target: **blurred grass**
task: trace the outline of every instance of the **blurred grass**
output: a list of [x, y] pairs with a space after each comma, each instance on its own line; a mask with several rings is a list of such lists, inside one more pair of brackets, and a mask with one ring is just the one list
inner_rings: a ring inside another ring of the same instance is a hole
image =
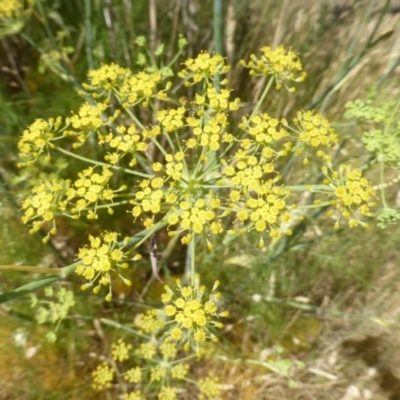
[[[68, 114], [80, 101], [71, 82], [82, 82], [88, 69], [111, 61], [136, 69], [136, 38], [141, 35], [149, 36], [152, 49], [165, 42], [169, 57], [173, 54], [179, 32], [189, 39], [186, 56], [193, 56], [202, 50], [212, 48], [212, 2], [186, 1], [157, 2], [137, 1], [45, 1], [25, 28], [24, 34], [2, 39], [3, 49], [9, 56], [0, 58], [4, 84], [0, 89], [0, 153], [1, 201], [0, 264], [63, 265], [65, 261], [72, 261], [84, 227], [79, 225], [65, 225], [52, 246], [41, 246], [40, 235], [31, 237], [19, 221], [19, 204], [21, 197], [16, 190], [22, 182], [15, 167], [18, 136], [24, 128], [36, 118]], [[288, 357], [301, 358], [311, 354], [317, 361], [318, 355], [311, 353], [324, 328], [325, 320], [351, 318], [345, 313], [357, 302], [362, 303], [365, 294], [374, 286], [375, 279], [384, 263], [399, 261], [399, 241], [395, 226], [381, 232], [373, 226], [369, 231], [345, 229], [337, 236], [327, 222], [316, 220], [309, 224], [292, 239], [282, 244], [281, 251], [271, 254], [254, 250], [255, 237], [251, 234], [238, 241], [221, 240], [215, 251], [204, 256], [201, 270], [204, 282], [210, 286], [217, 276], [222, 282], [224, 298], [231, 315], [221, 348], [230, 356], [259, 358], [263, 351], [279, 344], [284, 348]], [[378, 85], [390, 88], [390, 97], [399, 97], [397, 64], [400, 56], [399, 14], [395, 12], [395, 5], [385, 1], [365, 1], [343, 2], [232, 0], [225, 3], [226, 52], [230, 62], [236, 63], [266, 44], [283, 44], [300, 53], [308, 78], [295, 95], [279, 93], [268, 98], [264, 108], [269, 114], [290, 118], [300, 109], [317, 108], [333, 121], [341, 121], [346, 101], [364, 96], [367, 86]], [[88, 377], [98, 358], [107, 352], [113, 336], [120, 332], [104, 327], [103, 335], [93, 324], [93, 318], [102, 316], [128, 323], [139, 307], [124, 300], [109, 309], [96, 298], [85, 293], [78, 311], [73, 314], [73, 323], [66, 323], [59, 335], [63, 339], [52, 346], [43, 341], [44, 329], [32, 322], [27, 301], [1, 307], [0, 342], [7, 351], [0, 358], [0, 399], [36, 399], [93, 398]], [[279, 398], [262, 390], [264, 383], [253, 378], [266, 373], [263, 368], [221, 364], [208, 360], [198, 373], [219, 368], [221, 380], [237, 385], [228, 398], [250, 399]], [[231, 85], [245, 102], [243, 112], [247, 113], [260, 94], [261, 87], [255, 86], [239, 66], [230, 72]], [[349, 154], [338, 154], [339, 159], [359, 157], [361, 143], [350, 128], [338, 126], [338, 133], [350, 146]], [[38, 347], [37, 354], [28, 359], [22, 349], [12, 344], [16, 333], [21, 327], [30, 333], [27, 348]], [[6, 290], [30, 280], [31, 276], [2, 273], [1, 289]], [[281, 385], [281, 398], [295, 398], [293, 392], [285, 392], [287, 382], [275, 378]], [[304, 310], [294, 305], [298, 296], [309, 300]], [[292, 179], [301, 181], [305, 178], [292, 167]], [[151, 303], [157, 291], [155, 287], [146, 299]], [[36, 45], [36, 50], [25, 41], [29, 37]], [[23, 381], [24, 385], [16, 388], [15, 381]], [[65, 51], [66, 47], [73, 48], [72, 54]], [[398, 195], [393, 188], [393, 199]], [[63, 376], [61, 387], [58, 376]]]

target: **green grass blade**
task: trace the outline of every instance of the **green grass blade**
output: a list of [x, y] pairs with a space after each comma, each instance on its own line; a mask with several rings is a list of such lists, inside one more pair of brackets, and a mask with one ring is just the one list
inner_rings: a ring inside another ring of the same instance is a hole
[[5, 293], [0, 294], [0, 304], [17, 298], [26, 294], [34, 291], [46, 286], [50, 285], [59, 280], [63, 278], [60, 276], [51, 275], [29, 283], [20, 287]]

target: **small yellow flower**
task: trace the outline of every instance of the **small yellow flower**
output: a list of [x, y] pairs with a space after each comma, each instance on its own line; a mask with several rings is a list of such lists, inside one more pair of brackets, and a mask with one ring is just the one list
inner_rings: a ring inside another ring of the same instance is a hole
[[229, 66], [225, 64], [225, 59], [220, 55], [211, 55], [206, 52], [202, 52], [194, 59], [190, 58], [184, 62], [185, 68], [177, 75], [181, 78], [185, 80], [186, 87], [200, 82], [203, 80], [210, 81], [214, 80], [216, 76], [226, 74], [230, 70]]
[[142, 372], [140, 368], [138, 367], [137, 367], [129, 369], [126, 373], [125, 372], [124, 379], [127, 381], [131, 383], [139, 383], [142, 379]]
[[127, 286], [131, 286], [132, 282], [118, 273], [120, 268], [124, 269], [130, 265], [126, 261], [132, 260], [133, 261], [141, 259], [140, 254], [130, 259], [124, 251], [125, 242], [118, 242], [118, 234], [115, 232], [106, 232], [100, 237], [89, 236], [90, 246], [79, 249], [78, 256], [81, 262], [77, 266], [75, 272], [79, 275], [83, 277], [90, 282], [82, 286], [83, 291], [97, 283], [93, 290], [94, 293], [98, 293], [102, 285], [109, 287], [109, 292], [106, 298], [107, 301], [111, 301], [112, 297], [111, 292], [111, 275], [117, 273]]
[[114, 377], [114, 371], [112, 367], [110, 366], [105, 362], [100, 365], [97, 368], [92, 374], [93, 381], [92, 386], [95, 390], [101, 390], [110, 388]]
[[211, 400], [217, 400], [221, 398], [220, 395], [221, 394], [220, 390], [218, 386], [218, 379], [210, 376], [204, 379], [200, 379], [199, 381], [200, 393], [199, 399], [203, 400], [207, 399]]
[[139, 350], [142, 357], [146, 359], [152, 359], [156, 353], [156, 349], [153, 343], [145, 343], [143, 345], [142, 343]]
[[284, 85], [291, 93], [296, 90], [292, 87], [288, 87], [285, 83], [289, 81], [300, 82], [304, 81], [306, 74], [302, 70], [302, 65], [297, 54], [290, 50], [287, 51], [283, 46], [279, 46], [274, 49], [269, 46], [262, 47], [260, 58], [253, 54], [250, 56], [250, 60], [247, 64], [245, 61], [241, 60], [240, 64], [250, 69], [250, 75], [259, 76], [266, 75], [270, 75], [276, 80], [276, 89], [279, 90]]
[[46, 154], [47, 160], [50, 160], [50, 150], [55, 147], [54, 141], [62, 123], [62, 117], [55, 118], [57, 119], [51, 118], [46, 121], [42, 119], [35, 120], [27, 129], [23, 131], [22, 136], [18, 142], [19, 156], [24, 161], [20, 163], [19, 166], [29, 166], [36, 162], [43, 153]]
[[162, 380], [166, 377], [167, 371], [164, 366], [160, 366], [160, 365], [150, 369], [150, 381], [153, 382], [158, 382]]
[[117, 361], [121, 362], [129, 359], [129, 352], [132, 348], [132, 344], [127, 344], [121, 339], [119, 339], [117, 343], [112, 345], [112, 356], [115, 361]]
[[181, 380], [185, 379], [188, 373], [190, 368], [189, 364], [177, 364], [171, 368], [171, 376], [176, 379]]
[[[167, 285], [165, 295], [163, 301], [165, 305], [164, 310], [167, 322], [171, 327], [167, 334], [167, 338], [172, 341], [177, 342], [186, 341], [187, 344], [194, 344], [199, 353], [201, 344], [208, 338], [212, 339], [212, 335], [208, 328], [213, 327], [222, 328], [222, 325], [216, 320], [221, 316], [227, 316], [227, 314], [219, 313], [217, 304], [220, 294], [214, 292], [218, 285], [214, 285], [212, 293], [207, 297], [205, 297], [205, 288], [200, 285], [200, 277], [196, 275], [193, 286], [186, 286], [182, 287], [180, 281], [177, 281], [177, 290], [183, 297], [179, 297]], [[171, 312], [173, 307], [174, 313]]]
[[124, 399], [125, 400], [145, 400], [145, 399], [142, 395], [140, 391], [136, 391], [128, 394], [124, 394], [123, 400]]
[[176, 388], [167, 386], [163, 386], [157, 397], [160, 400], [177, 400], [177, 397]]
[[340, 216], [343, 216], [348, 222], [349, 227], [353, 228], [360, 224], [367, 228], [368, 225], [360, 220], [357, 214], [368, 216], [373, 216], [374, 214], [371, 210], [376, 204], [373, 200], [376, 196], [375, 191], [369, 183], [367, 179], [362, 177], [361, 171], [353, 168], [349, 165], [339, 165], [339, 171], [333, 171], [329, 168], [325, 166], [321, 170], [327, 178], [324, 183], [330, 186], [333, 191], [330, 196], [333, 197], [331, 204], [339, 213], [335, 227], [339, 227]]

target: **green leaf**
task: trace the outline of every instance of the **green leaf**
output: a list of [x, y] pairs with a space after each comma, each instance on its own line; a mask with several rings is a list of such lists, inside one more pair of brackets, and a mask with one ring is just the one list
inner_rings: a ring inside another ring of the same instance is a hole
[[63, 277], [59, 276], [52, 275], [29, 283], [6, 293], [0, 294], [0, 304], [17, 298], [33, 291], [35, 291], [43, 287], [50, 285], [59, 280]]

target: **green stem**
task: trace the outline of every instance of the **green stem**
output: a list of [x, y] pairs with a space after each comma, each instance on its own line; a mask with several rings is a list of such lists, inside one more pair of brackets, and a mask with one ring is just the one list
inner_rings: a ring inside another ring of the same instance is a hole
[[[223, 11], [224, 7], [223, 0], [213, 0], [213, 21], [214, 47], [217, 54], [223, 55], [224, 48], [224, 18]], [[221, 77], [217, 74], [214, 81], [214, 87], [219, 90]]]
[[106, 163], [94, 160], [81, 156], [59, 147], [57, 147], [54, 149], [64, 154], [80, 160], [88, 163], [101, 166], [105, 166], [111, 169], [118, 171], [122, 171], [126, 173], [146, 178], [152, 178], [152, 175], [150, 175], [131, 170], [126, 168], [120, 167]]
[[92, 69], [94, 68], [94, 64], [92, 51], [93, 47], [92, 40], [91, 17], [91, 0], [85, 0], [85, 34], [86, 52], [89, 68]]
[[215, 358], [224, 361], [232, 362], [237, 363], [244, 363], [262, 366], [280, 375], [286, 376], [286, 374], [284, 374], [278, 369], [269, 363], [251, 359], [235, 359], [220, 355], [216, 355]]
[[330, 202], [326, 201], [328, 202], [323, 202], [319, 204], [305, 205], [301, 205], [297, 206], [297, 209], [307, 209], [318, 208], [325, 207], [330, 205]]
[[[248, 120], [248, 123], [250, 122], [252, 116], [254, 116], [257, 112], [261, 105], [265, 99], [272, 85], [273, 79], [271, 78], [265, 88], [260, 98], [257, 102]], [[248, 124], [247, 124], [246, 129], [248, 125]]]
[[62, 269], [54, 268], [50, 268], [34, 266], [9, 265], [0, 265], [0, 271], [19, 271], [26, 272], [41, 273], [55, 275], [63, 275], [63, 271]]
[[313, 192], [316, 191], [326, 191], [330, 192], [332, 191], [330, 187], [326, 185], [321, 185], [315, 184], [317, 185], [289, 185], [284, 187], [294, 192], [298, 192], [309, 191]]
[[384, 164], [381, 160], [380, 163], [380, 180], [382, 184], [381, 185], [380, 192], [381, 190], [381, 198], [384, 208], [388, 208], [388, 206], [386, 202], [385, 193], [384, 186], [385, 188], [384, 181]]
[[[146, 241], [156, 232], [167, 226], [167, 222], [166, 221], [162, 219], [154, 225], [149, 229], [146, 230], [141, 233], [143, 236], [135, 245], [134, 247], [135, 249], [139, 247]], [[139, 235], [134, 235], [137, 236]]]
[[64, 278], [74, 271], [76, 266], [79, 263], [74, 263], [62, 268], [51, 268], [35, 266], [8, 265], [0, 265], [0, 271], [19, 271], [24, 272], [41, 273], [54, 275], [58, 275]]
[[123, 325], [108, 319], [102, 318], [100, 318], [100, 322], [106, 325], [114, 327], [118, 329], [124, 330], [137, 336], [147, 340], [150, 340], [151, 338], [150, 336], [141, 334], [139, 333], [135, 330], [127, 327]]

